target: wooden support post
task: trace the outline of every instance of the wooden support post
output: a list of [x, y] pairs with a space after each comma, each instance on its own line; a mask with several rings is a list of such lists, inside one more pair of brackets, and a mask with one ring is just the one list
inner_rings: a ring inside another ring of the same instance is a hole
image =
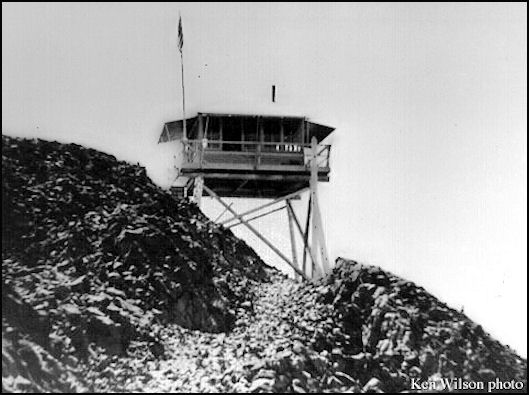
[[[312, 199], [310, 195], [309, 197], [307, 213], [305, 228], [303, 235], [304, 244], [306, 248], [303, 255], [302, 269], [304, 273], [307, 273], [306, 262], [307, 253], [308, 245], [308, 239], [310, 227], [311, 211], [312, 206], [311, 201]], [[312, 263], [313, 261], [312, 255], [309, 249], [309, 255], [311, 258]]]
[[292, 254], [292, 260], [293, 264], [297, 267], [299, 267], [297, 259], [296, 245], [295, 241], [294, 224], [293, 215], [294, 215], [292, 207], [290, 203], [290, 200], [286, 199], [286, 204], [288, 216], [289, 227], [290, 233], [291, 246]]
[[260, 239], [269, 247], [282, 259], [290, 266], [294, 269], [295, 272], [299, 274], [306, 279], [306, 275], [302, 272], [279, 250], [267, 239], [259, 232], [255, 228], [249, 224], [227, 204], [213, 191], [204, 184], [203, 188], [210, 196], [214, 198], [220, 203], [238, 219], [253, 233]]
[[319, 247], [319, 252], [321, 256], [321, 263], [323, 274], [328, 274], [330, 267], [328, 257], [328, 251], [327, 253], [326, 243], [324, 235], [324, 230], [323, 223], [318, 201], [316, 201], [314, 208], [313, 221], [315, 225], [315, 228], [319, 229], [318, 243]]
[[313, 270], [313, 274], [318, 277], [325, 274], [329, 271], [329, 265], [321, 215], [319, 208], [318, 195], [317, 196], [318, 174], [318, 166], [317, 161], [318, 151], [317, 141], [316, 137], [312, 137], [311, 142], [311, 149], [312, 153], [311, 162], [311, 177], [310, 181], [312, 212], [312, 241], [311, 246], [313, 251], [317, 251], [316, 258], [321, 260], [320, 265], [314, 265]]
[[[318, 181], [316, 156], [317, 154], [317, 141], [314, 136], [311, 141], [311, 157], [310, 162], [311, 174], [310, 183], [311, 205], [311, 210], [313, 214], [312, 223], [312, 232], [311, 247], [316, 253], [318, 250], [319, 233], [320, 229], [316, 227], [315, 220], [314, 222], [315, 207], [317, 200], [317, 187]], [[320, 276], [322, 271], [319, 266], [318, 257], [319, 256], [315, 255], [316, 261], [313, 261], [311, 271], [309, 271], [311, 278]]]
[[198, 176], [194, 178], [193, 200], [197, 205], [200, 209], [201, 204], [201, 200], [203, 192], [204, 184], [204, 180], [203, 176]]

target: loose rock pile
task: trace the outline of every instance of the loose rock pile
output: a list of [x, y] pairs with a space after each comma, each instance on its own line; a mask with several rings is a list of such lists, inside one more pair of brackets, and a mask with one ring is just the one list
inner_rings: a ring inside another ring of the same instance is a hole
[[124, 359], [115, 363], [112, 369], [122, 373], [100, 382], [99, 391], [115, 391], [119, 389], [130, 391], [173, 392], [177, 391], [192, 392], [312, 392], [360, 389], [358, 382], [339, 370], [339, 365], [333, 362], [332, 353], [316, 351], [291, 321], [296, 312], [286, 307], [304, 286], [282, 276], [273, 276], [273, 281], [256, 285], [256, 296], [252, 306], [242, 306], [237, 310], [238, 319], [232, 332], [215, 334], [189, 330], [176, 326], [167, 326], [163, 332], [167, 351], [165, 359], [138, 362], [136, 358]]
[[[2, 136], [2, 276], [4, 281], [28, 307], [47, 322], [50, 328], [39, 334], [47, 342], [41, 342], [59, 359], [71, 356], [85, 360], [95, 353], [93, 348], [102, 347], [110, 354], [124, 354], [133, 339], [148, 340], [150, 351], [157, 355], [161, 352], [157, 323], [174, 322], [186, 327], [216, 332], [227, 330], [235, 321], [234, 308], [252, 298], [251, 282], [266, 280], [268, 269], [249, 247], [231, 233], [213, 224], [191, 203], [176, 199], [151, 183], [143, 168], [117, 161], [114, 157], [76, 145], [67, 145], [39, 140], [21, 140]], [[24, 321], [27, 312], [5, 303], [3, 293], [3, 311], [8, 310], [5, 316]]]
[[377, 392], [411, 390], [411, 379], [436, 380], [443, 377], [477, 381], [516, 380], [526, 384], [526, 361], [492, 338], [460, 312], [454, 311], [414, 284], [375, 268], [340, 259], [331, 275], [315, 282], [294, 282], [264, 264], [252, 250], [229, 231], [210, 222], [193, 204], [177, 199], [153, 185], [141, 167], [119, 162], [114, 157], [75, 145], [66, 145], [38, 140], [21, 140], [2, 136], [2, 276], [3, 392], [123, 391], [278, 392]]

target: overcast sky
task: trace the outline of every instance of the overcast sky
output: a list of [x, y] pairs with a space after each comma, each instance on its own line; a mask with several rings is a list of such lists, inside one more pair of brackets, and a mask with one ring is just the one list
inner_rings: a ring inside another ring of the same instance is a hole
[[[181, 117], [180, 61], [175, 37], [179, 10], [183, 17], [185, 43], [186, 99], [189, 114], [196, 111], [258, 112], [264, 109], [304, 116], [337, 128], [330, 140], [333, 144], [331, 182], [320, 185], [327, 240], [332, 258], [340, 256], [379, 266], [416, 282], [453, 307], [462, 309], [504, 343], [511, 344], [520, 354], [527, 355], [526, 211], [527, 121], [527, 33], [526, 4], [284, 4], [144, 3], [122, 4], [2, 3], [2, 133], [17, 136], [38, 137], [83, 144], [147, 166], [152, 179], [164, 184], [164, 170], [173, 165], [156, 144], [163, 123]], [[259, 229], [289, 253], [287, 220], [284, 213], [258, 223]], [[278, 259], [241, 229], [236, 232], [248, 240], [267, 261], [277, 265]], [[218, 206], [206, 201], [203, 210], [213, 216], [219, 212]], [[239, 211], [253, 206], [256, 201], [239, 201], [234, 204]], [[278, 86], [277, 103], [270, 104], [270, 85]], [[302, 216], [304, 201], [294, 202], [297, 213]]]

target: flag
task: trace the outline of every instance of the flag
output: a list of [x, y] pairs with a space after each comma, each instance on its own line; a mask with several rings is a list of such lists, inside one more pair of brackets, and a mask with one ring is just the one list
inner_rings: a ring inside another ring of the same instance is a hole
[[184, 40], [183, 36], [182, 21], [181, 16], [179, 17], [178, 30], [178, 47], [180, 51], [181, 52], [182, 52]]

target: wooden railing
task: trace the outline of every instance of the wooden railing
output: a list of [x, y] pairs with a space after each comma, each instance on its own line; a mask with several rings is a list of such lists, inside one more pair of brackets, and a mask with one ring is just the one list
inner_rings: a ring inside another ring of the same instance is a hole
[[[305, 144], [286, 142], [263, 142], [241, 141], [231, 141], [205, 140], [187, 140], [184, 144], [184, 159], [186, 163], [198, 165], [200, 167], [209, 163], [212, 159], [216, 162], [223, 162], [227, 163], [234, 162], [253, 164], [257, 167], [264, 162], [275, 161], [279, 166], [284, 161], [291, 162], [308, 167], [312, 154], [312, 149], [310, 144]], [[330, 149], [332, 146], [319, 144], [317, 147], [317, 159], [318, 167], [329, 168]]]

